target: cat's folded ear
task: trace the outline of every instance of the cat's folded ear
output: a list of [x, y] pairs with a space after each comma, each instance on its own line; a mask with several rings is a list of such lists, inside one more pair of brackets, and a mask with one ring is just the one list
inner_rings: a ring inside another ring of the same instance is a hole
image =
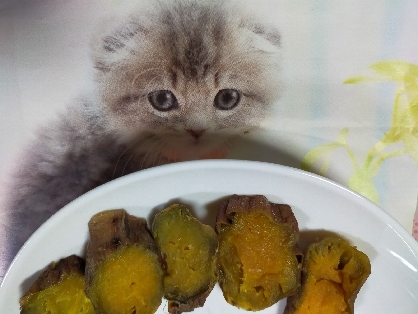
[[[146, 26], [135, 20], [132, 19], [122, 24], [116, 25], [109, 25], [100, 31], [97, 31], [91, 43], [91, 55], [95, 69], [103, 72], [107, 72], [111, 69], [112, 65], [127, 57], [129, 55], [135, 53], [139, 53], [138, 49], [138, 45], [133, 43], [137, 43], [145, 38], [148, 31]], [[132, 47], [136, 47], [135, 51]]]
[[266, 7], [266, 3], [255, 1], [247, 1], [243, 4], [242, 0], [231, 0], [223, 2], [229, 12], [240, 12], [233, 17], [237, 18], [238, 28], [242, 31], [250, 38], [252, 38], [252, 44], [257, 46], [258, 49], [262, 51], [268, 50], [266, 51], [277, 52], [281, 48], [282, 42], [281, 35], [278, 29], [276, 16], [272, 17], [270, 13], [268, 15], [261, 7]]
[[240, 23], [239, 27], [245, 29], [253, 34], [253, 37], [257, 39], [257, 46], [261, 46], [259, 50], [271, 51], [272, 49], [276, 50], [281, 47], [281, 36], [278, 30], [272, 25], [267, 24], [263, 24], [259, 22], [252, 19], [243, 19]]
[[251, 24], [247, 24], [247, 27], [255, 34], [262, 37], [273, 45], [277, 47], [281, 47], [281, 36], [278, 30], [271, 25], [263, 25], [259, 23], [249, 23]]

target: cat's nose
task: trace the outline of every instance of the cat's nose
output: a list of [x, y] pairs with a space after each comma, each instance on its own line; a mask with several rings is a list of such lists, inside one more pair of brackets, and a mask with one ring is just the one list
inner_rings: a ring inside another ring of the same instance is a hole
[[196, 139], [200, 138], [203, 134], [206, 131], [203, 129], [199, 130], [191, 129], [186, 129], [186, 131], [190, 134]]

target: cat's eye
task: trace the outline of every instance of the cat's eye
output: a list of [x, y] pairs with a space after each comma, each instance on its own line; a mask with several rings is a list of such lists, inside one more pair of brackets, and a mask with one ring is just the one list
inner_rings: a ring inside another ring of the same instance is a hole
[[172, 110], [178, 108], [178, 104], [177, 100], [175, 96], [171, 91], [167, 90], [158, 90], [156, 91], [150, 92], [148, 95], [148, 99], [150, 103], [156, 110], [163, 111], [163, 112]]
[[221, 89], [223, 90], [219, 90], [219, 91], [215, 97], [214, 101], [214, 105], [217, 109], [224, 110], [230, 110], [234, 108], [239, 104], [241, 97], [241, 96], [240, 92], [234, 89]]

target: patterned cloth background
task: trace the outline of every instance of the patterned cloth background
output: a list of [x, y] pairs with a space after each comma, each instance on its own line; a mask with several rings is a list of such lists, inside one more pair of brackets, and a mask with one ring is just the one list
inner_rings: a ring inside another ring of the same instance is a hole
[[288, 155], [290, 160], [280, 162], [322, 174], [355, 190], [378, 204], [416, 236], [417, 231], [412, 231], [413, 226], [417, 227], [417, 220], [413, 221], [417, 201], [418, 179], [418, 43], [416, 39], [418, 1], [294, 1], [269, 1], [265, 8], [271, 18], [283, 31], [284, 94], [276, 107], [276, 112], [267, 127], [269, 143]]
[[416, 207], [413, 223], [413, 236], [418, 242], [418, 199], [417, 202], [417, 209]]
[[[279, 27], [282, 35], [283, 55], [283, 95], [276, 104], [274, 112], [259, 133], [248, 135], [255, 146], [250, 147], [243, 142], [227, 157], [270, 161], [319, 173], [359, 192], [378, 204], [418, 239], [418, 217], [416, 212], [418, 185], [418, 2], [414, 0], [344, 0], [340, 1], [310, 0], [255, 0], [238, 2], [262, 14], [265, 18]], [[122, 1], [76, 0], [65, 1], [47, 0], [0, 1], [0, 179], [3, 185], [0, 191], [0, 198], [8, 181], [9, 169], [15, 165], [21, 149], [39, 124], [45, 123], [67, 104], [82, 90], [89, 74], [89, 39], [99, 17], [126, 9]]]

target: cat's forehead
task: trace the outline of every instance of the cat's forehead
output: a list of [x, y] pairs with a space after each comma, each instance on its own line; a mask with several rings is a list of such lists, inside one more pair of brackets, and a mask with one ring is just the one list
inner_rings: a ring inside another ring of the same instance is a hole
[[228, 12], [219, 2], [191, 2], [173, 1], [169, 4], [160, 4], [150, 16], [142, 14], [131, 16], [128, 21], [103, 37], [99, 47], [100, 53], [96, 55], [96, 68], [105, 70], [110, 69], [111, 65], [120, 62], [136, 63], [139, 65], [157, 63], [160, 68], [167, 68], [182, 75], [188, 80], [200, 80], [210, 73], [216, 75], [222, 62], [231, 64], [238, 60], [248, 59], [246, 52], [256, 50], [249, 47], [255, 43], [249, 39], [259, 37], [269, 44], [278, 46], [280, 37], [277, 32], [268, 30], [260, 24]]
[[159, 43], [173, 67], [176, 71], [180, 71], [186, 79], [193, 80], [204, 77], [219, 60], [221, 53], [221, 47], [225, 45], [225, 39], [231, 31], [228, 18], [221, 9], [212, 6], [196, 5], [179, 5], [173, 10], [162, 10], [160, 15], [161, 29]]

